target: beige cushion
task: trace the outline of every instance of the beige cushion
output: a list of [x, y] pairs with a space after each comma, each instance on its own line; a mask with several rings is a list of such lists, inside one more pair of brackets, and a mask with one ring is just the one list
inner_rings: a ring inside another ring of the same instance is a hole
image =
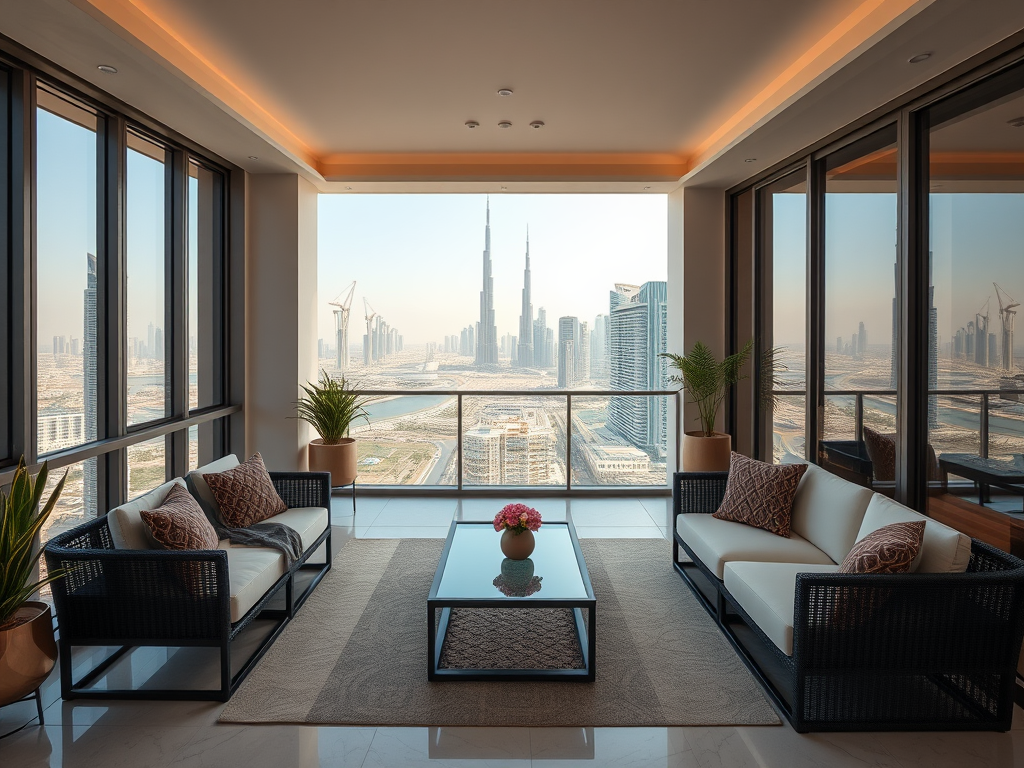
[[864, 515], [873, 494], [871, 490], [847, 481], [815, 465], [808, 465], [797, 491], [793, 506], [791, 529], [823, 551], [836, 563], [841, 563], [851, 549], [857, 538]]
[[142, 510], [154, 510], [162, 504], [173, 485], [186, 485], [180, 477], [168, 482], [110, 511], [107, 516], [108, 526], [116, 549], [143, 550], [162, 548], [153, 537], [141, 514]]
[[230, 589], [230, 614], [232, 623], [239, 621], [286, 572], [284, 556], [275, 549], [247, 547], [232, 545], [227, 548]]
[[820, 565], [781, 563], [733, 562], [726, 564], [724, 578], [725, 586], [736, 601], [764, 633], [786, 654], [791, 656], [793, 652], [793, 628], [795, 608], [795, 581], [798, 573], [837, 573], [839, 566], [834, 564]]
[[740, 523], [720, 520], [707, 514], [680, 514], [677, 519], [677, 532], [706, 567], [722, 579], [725, 563], [733, 561], [807, 563], [827, 565], [834, 564], [829, 556], [795, 533], [788, 538], [781, 537], [765, 530]]
[[186, 476], [185, 480], [188, 488], [208, 516], [216, 519], [223, 523], [215, 498], [202, 474], [210, 474], [224, 472], [238, 466], [239, 462], [235, 455], [231, 454], [190, 472]]
[[966, 571], [971, 553], [971, 538], [939, 522], [926, 517], [876, 492], [872, 497], [865, 514], [857, 539], [861, 540], [872, 532], [886, 525], [899, 522], [925, 521], [925, 529], [921, 547], [911, 567], [911, 572], [926, 573], [961, 573]]
[[307, 507], [305, 508], [291, 508], [266, 520], [267, 523], [281, 523], [294, 529], [300, 535], [303, 551], [308, 550], [318, 536], [325, 531], [329, 523], [329, 514], [326, 509], [317, 507]]

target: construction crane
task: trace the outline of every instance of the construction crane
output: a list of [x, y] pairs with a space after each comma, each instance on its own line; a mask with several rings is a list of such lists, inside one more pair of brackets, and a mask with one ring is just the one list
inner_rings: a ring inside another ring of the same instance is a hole
[[338, 307], [334, 311], [336, 323], [337, 366], [343, 377], [348, 370], [349, 366], [349, 345], [348, 334], [350, 310], [356, 284], [355, 280], [349, 285], [328, 305]]
[[1014, 339], [1014, 320], [1016, 309], [1021, 304], [1010, 297], [998, 284], [993, 283], [996, 293], [996, 297], [1000, 307], [999, 314], [1002, 332], [1001, 337], [1002, 368], [1009, 371], [1014, 369], [1013, 351]]
[[364, 363], [368, 368], [373, 360], [372, 349], [373, 336], [372, 329], [372, 322], [377, 313], [372, 308], [364, 296], [364, 305], [366, 325], [366, 334], [364, 342]]

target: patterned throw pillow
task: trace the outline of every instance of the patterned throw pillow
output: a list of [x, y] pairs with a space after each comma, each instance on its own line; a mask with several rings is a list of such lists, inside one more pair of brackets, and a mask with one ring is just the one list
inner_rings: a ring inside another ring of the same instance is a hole
[[789, 539], [793, 501], [800, 481], [807, 468], [805, 464], [772, 465], [732, 452], [730, 471], [721, 507], [712, 515], [716, 518], [742, 523], [766, 530]]
[[202, 475], [214, 496], [225, 524], [232, 528], [246, 528], [287, 510], [287, 506], [276, 490], [260, 454], [256, 453], [247, 461], [228, 471]]
[[170, 489], [162, 504], [153, 511], [142, 510], [141, 515], [156, 541], [168, 550], [212, 550], [218, 548], [219, 539], [215, 531], [196, 501], [183, 486], [175, 484]]
[[880, 433], [865, 425], [862, 429], [865, 446], [873, 467], [874, 479], [878, 481], [893, 481], [895, 477], [896, 453], [896, 435]]
[[843, 561], [839, 569], [839, 573], [884, 574], [908, 573], [912, 563], [920, 548], [925, 526], [924, 520], [891, 524], [875, 530], [856, 543]]

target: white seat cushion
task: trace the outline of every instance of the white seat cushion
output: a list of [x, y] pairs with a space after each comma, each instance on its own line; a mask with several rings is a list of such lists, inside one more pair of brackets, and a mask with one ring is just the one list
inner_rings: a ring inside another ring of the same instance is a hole
[[250, 547], [231, 545], [227, 549], [230, 589], [230, 611], [232, 624], [239, 621], [286, 572], [284, 556], [275, 549]]
[[326, 528], [329, 524], [329, 515], [327, 509], [316, 507], [308, 507], [304, 508], [291, 508], [264, 521], [268, 523], [282, 523], [294, 529], [299, 535], [302, 543], [303, 551], [308, 550], [313, 543]]
[[921, 548], [911, 567], [911, 572], [924, 573], [962, 573], [966, 571], [971, 554], [971, 538], [935, 520], [929, 518], [876, 492], [872, 497], [857, 537], [858, 542], [872, 532], [886, 525], [900, 522], [925, 521], [925, 527]]
[[751, 562], [731, 562], [726, 565], [724, 581], [726, 587], [735, 600], [764, 633], [787, 655], [793, 656], [793, 630], [795, 607], [795, 581], [798, 573], [837, 573], [839, 566], [834, 564], [822, 565]]
[[725, 563], [733, 561], [748, 561], [819, 564], [832, 565], [833, 561], [822, 551], [795, 533], [788, 539], [758, 528], [735, 522], [716, 519], [708, 514], [680, 514], [677, 519], [677, 532], [706, 567], [722, 579]]
[[191, 471], [185, 476], [186, 484], [189, 490], [209, 517], [218, 520], [223, 524], [218, 505], [213, 494], [202, 475], [224, 472], [239, 466], [239, 462], [235, 455], [231, 454]]
[[873, 494], [872, 490], [847, 481], [815, 465], [808, 465], [794, 498], [791, 526], [792, 530], [824, 552], [836, 563], [841, 563], [851, 549], [857, 538], [867, 508]]
[[173, 485], [186, 485], [181, 478], [176, 478], [110, 511], [107, 516], [107, 520], [113, 542], [116, 549], [139, 550], [162, 549], [158, 542], [153, 538], [148, 526], [142, 518], [141, 512], [154, 510], [162, 504]]

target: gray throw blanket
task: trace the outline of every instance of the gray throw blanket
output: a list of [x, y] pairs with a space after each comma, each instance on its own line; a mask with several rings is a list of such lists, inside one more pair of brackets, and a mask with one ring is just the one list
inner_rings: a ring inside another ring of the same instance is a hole
[[268, 547], [276, 549], [284, 555], [289, 570], [301, 556], [303, 551], [300, 536], [294, 529], [281, 523], [266, 522], [255, 524], [247, 528], [227, 528], [219, 520], [207, 515], [220, 539], [229, 539], [234, 544], [250, 547]]

